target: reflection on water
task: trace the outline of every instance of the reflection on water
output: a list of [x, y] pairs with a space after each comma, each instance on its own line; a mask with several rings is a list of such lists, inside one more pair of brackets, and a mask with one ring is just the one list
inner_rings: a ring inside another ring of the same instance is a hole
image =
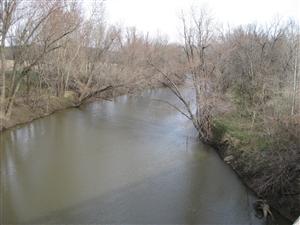
[[199, 143], [191, 123], [167, 105], [153, 100], [158, 98], [174, 102], [177, 102], [170, 92], [163, 90], [147, 91], [140, 97], [121, 96], [114, 102], [109, 101], [93, 103], [77, 109], [66, 110], [1, 134], [1, 223], [125, 223], [129, 224], [150, 223], [211, 223], [260, 224], [253, 215], [251, 204], [253, 197], [244, 187], [228, 166], [224, 165], [212, 149]]

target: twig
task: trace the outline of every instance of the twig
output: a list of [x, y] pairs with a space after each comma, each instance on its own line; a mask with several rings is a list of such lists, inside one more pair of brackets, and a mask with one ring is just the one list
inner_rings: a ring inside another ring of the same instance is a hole
[[167, 101], [159, 99], [152, 99], [153, 101], [157, 101], [165, 103], [172, 107], [182, 114], [187, 118], [190, 120], [192, 119], [189, 115], [184, 112], [179, 108], [173, 104]]

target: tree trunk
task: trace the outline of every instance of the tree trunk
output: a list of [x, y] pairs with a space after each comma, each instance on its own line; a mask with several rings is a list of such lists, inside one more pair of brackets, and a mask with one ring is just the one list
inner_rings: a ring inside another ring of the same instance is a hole
[[292, 106], [291, 115], [293, 116], [295, 113], [296, 98], [297, 92], [297, 83], [298, 67], [298, 62], [299, 46], [297, 42], [297, 45], [295, 59], [294, 71], [293, 86], [293, 93]]
[[2, 37], [0, 53], [1, 61], [1, 72], [2, 80], [1, 97], [1, 101], [0, 118], [4, 117], [5, 115], [5, 107], [6, 89], [6, 70], [5, 53], [5, 34], [2, 34]]
[[9, 98], [7, 106], [5, 111], [5, 115], [9, 117], [10, 117], [15, 99], [17, 93], [21, 84], [21, 80], [20, 79], [12, 93], [12, 96]]

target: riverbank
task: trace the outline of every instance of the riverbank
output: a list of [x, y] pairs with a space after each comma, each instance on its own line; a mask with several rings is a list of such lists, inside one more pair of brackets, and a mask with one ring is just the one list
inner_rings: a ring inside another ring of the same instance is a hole
[[[299, 215], [300, 210], [299, 187], [300, 180], [299, 173], [299, 166], [297, 163], [299, 156], [297, 152], [289, 151], [283, 152], [274, 146], [274, 140], [271, 135], [268, 139], [263, 133], [259, 123], [253, 124], [251, 120], [238, 116], [231, 111], [230, 113], [219, 115], [214, 119], [213, 138], [212, 143], [223, 160], [230, 165], [248, 187], [253, 190], [260, 199], [266, 200], [266, 203], [282, 215], [291, 221], [295, 221]], [[282, 136], [282, 141], [285, 139]]]
[[32, 99], [26, 103], [21, 99], [17, 99], [20, 101], [16, 101], [14, 108], [10, 117], [2, 119], [0, 126], [0, 132], [10, 128], [12, 128], [18, 125], [25, 124], [33, 121], [33, 120], [48, 116], [58, 111], [69, 108], [74, 107], [75, 101], [68, 97], [42, 96], [34, 102], [35, 107], [32, 107], [33, 101]]

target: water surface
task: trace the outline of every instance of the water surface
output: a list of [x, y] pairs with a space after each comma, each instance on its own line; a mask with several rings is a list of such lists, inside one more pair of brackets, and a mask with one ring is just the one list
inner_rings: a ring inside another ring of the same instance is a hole
[[5, 132], [1, 134], [1, 223], [25, 223], [82, 224], [86, 223], [143, 224], [190, 224], [194, 223], [211, 224], [258, 224], [262, 223], [255, 218], [252, 207], [253, 197], [229, 167], [222, 162], [214, 150], [200, 143], [190, 122], [180, 114], [164, 103], [152, 100], [160, 99], [176, 102], [175, 98], [169, 91], [163, 89], [155, 91], [146, 91], [142, 96], [136, 97], [121, 96], [113, 102], [107, 101], [89, 104], [77, 109], [66, 110]]

